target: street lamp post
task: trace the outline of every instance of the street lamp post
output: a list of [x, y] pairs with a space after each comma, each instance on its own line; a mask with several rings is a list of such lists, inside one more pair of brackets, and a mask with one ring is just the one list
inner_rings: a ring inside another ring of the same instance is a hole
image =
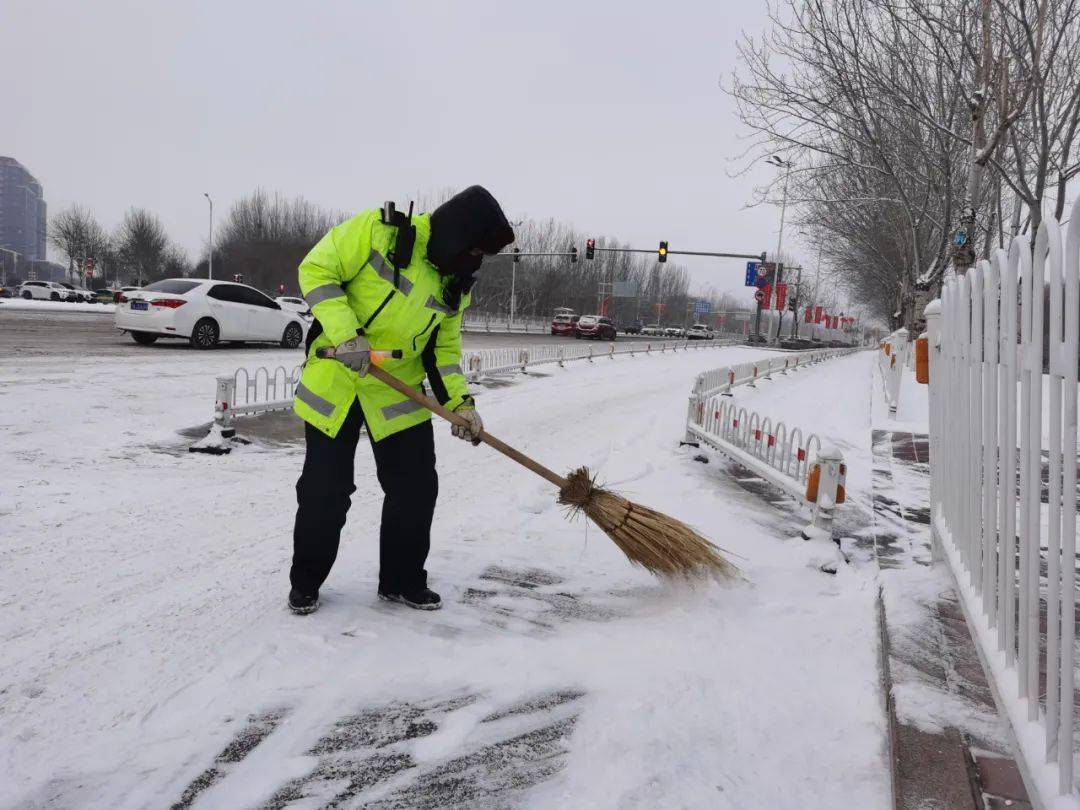
[[[783, 281], [780, 275], [780, 267], [783, 232], [784, 228], [789, 177], [793, 162], [782, 159], [779, 155], [773, 154], [765, 161], [774, 166], [785, 169], [780, 223], [776, 255], [777, 273], [774, 281], [777, 286]], [[782, 322], [783, 312], [781, 312], [777, 330], [777, 339], [778, 341]]]
[[213, 201], [209, 194], [204, 192], [204, 195], [207, 199], [209, 203], [209, 241], [208, 264], [208, 279], [213, 280]]

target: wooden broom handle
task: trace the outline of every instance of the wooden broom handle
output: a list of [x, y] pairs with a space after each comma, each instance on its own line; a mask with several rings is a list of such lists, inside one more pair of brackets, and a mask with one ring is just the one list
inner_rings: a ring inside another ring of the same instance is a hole
[[[449, 422], [460, 427], [470, 427], [469, 421], [460, 415], [444, 407], [435, 400], [414, 389], [373, 363], [369, 368], [368, 373], [408, 398]], [[481, 431], [478, 439], [509, 458], [544, 478], [561, 489], [567, 486], [568, 481], [560, 475], [495, 437], [485, 431]]]

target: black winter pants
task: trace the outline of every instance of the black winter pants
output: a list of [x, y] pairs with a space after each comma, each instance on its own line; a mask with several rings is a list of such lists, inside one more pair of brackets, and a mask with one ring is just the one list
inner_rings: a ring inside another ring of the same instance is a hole
[[[427, 586], [427, 572], [423, 567], [430, 548], [430, 530], [438, 489], [432, 425], [429, 421], [371, 443], [379, 482], [384, 493], [380, 533], [380, 588], [394, 592], [409, 591]], [[332, 439], [310, 425], [305, 425], [306, 453], [302, 474], [296, 485], [298, 504], [294, 533], [294, 554], [290, 577], [292, 587], [308, 595], [316, 594], [328, 575], [337, 555], [340, 537], [354, 491], [354, 457], [364, 416], [358, 402], [354, 403], [338, 435]], [[369, 521], [375, 516], [370, 500], [365, 495], [363, 520]]]

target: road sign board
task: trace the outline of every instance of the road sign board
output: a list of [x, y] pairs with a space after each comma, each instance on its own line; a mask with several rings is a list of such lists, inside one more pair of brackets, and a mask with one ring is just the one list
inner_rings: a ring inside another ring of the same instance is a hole
[[711, 303], [705, 300], [698, 300], [694, 302], [693, 312], [697, 315], [707, 314], [711, 312]]
[[765, 300], [765, 294], [762, 289], [758, 289], [755, 293], [755, 300], [759, 303], [763, 303]]
[[748, 261], [746, 265], [745, 286], [756, 286], [757, 275], [760, 262]]

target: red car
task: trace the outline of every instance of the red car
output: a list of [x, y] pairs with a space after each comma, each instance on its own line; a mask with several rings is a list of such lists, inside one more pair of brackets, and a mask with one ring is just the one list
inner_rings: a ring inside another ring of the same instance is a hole
[[582, 316], [577, 322], [575, 329], [575, 337], [614, 341], [616, 337], [616, 327], [609, 318], [602, 316]]
[[551, 325], [551, 335], [569, 335], [574, 334], [576, 322], [579, 316], [573, 315], [565, 315], [561, 314], [555, 316]]

